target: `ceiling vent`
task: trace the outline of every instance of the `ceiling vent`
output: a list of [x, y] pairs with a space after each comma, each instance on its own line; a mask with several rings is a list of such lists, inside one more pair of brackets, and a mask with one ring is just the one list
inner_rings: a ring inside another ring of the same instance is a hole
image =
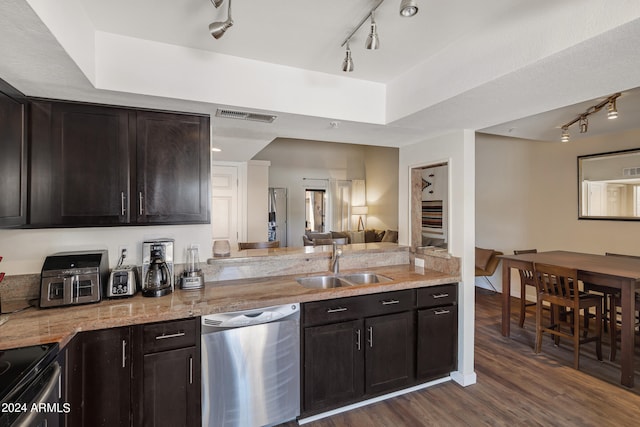
[[640, 174], [640, 167], [632, 167], [628, 168], [623, 168], [623, 176], [639, 176]]
[[252, 113], [243, 111], [230, 110], [226, 109], [217, 109], [215, 116], [217, 117], [234, 119], [243, 120], [256, 121], [266, 123], [272, 123], [278, 116], [272, 115]]

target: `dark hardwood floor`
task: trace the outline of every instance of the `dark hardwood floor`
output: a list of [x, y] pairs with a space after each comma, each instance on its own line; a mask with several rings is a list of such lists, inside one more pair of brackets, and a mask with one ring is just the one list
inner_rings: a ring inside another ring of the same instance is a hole
[[[582, 346], [580, 372], [572, 369], [572, 347], [566, 343], [554, 348], [551, 338], [545, 337], [542, 353], [534, 355], [533, 346], [535, 331], [533, 308], [522, 330], [516, 324], [517, 299], [513, 300], [512, 335], [509, 339], [500, 335], [501, 295], [476, 288], [475, 368], [478, 383], [465, 388], [452, 381], [307, 424], [312, 427], [351, 426], [355, 427], [436, 426], [629, 426], [640, 424], [640, 384], [631, 390], [619, 385], [619, 365], [606, 361], [597, 361], [593, 344]], [[608, 359], [609, 351], [607, 338], [603, 347], [604, 358]], [[285, 427], [297, 426], [295, 421], [281, 425]], [[640, 383], [639, 371], [636, 367], [636, 384]]]

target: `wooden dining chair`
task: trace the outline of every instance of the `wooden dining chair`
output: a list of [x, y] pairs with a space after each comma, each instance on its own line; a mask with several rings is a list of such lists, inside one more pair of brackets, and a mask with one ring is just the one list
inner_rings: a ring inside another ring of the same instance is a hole
[[[596, 353], [598, 360], [602, 360], [601, 338], [602, 334], [602, 296], [579, 291], [579, 283], [577, 275], [577, 270], [568, 268], [538, 263], [534, 263], [534, 275], [538, 292], [536, 311], [536, 328], [535, 353], [540, 353], [542, 345], [542, 336], [545, 331], [552, 335], [557, 346], [561, 338], [567, 338], [572, 340], [574, 349], [574, 368], [579, 370], [579, 363], [580, 345], [590, 342], [595, 341], [596, 345]], [[580, 312], [586, 315], [591, 306], [595, 308], [596, 316], [595, 335], [581, 334]], [[547, 326], [543, 325], [543, 312], [542, 307], [545, 302], [550, 304], [552, 313], [550, 317], [551, 321]], [[563, 318], [559, 314], [560, 306], [570, 310], [571, 315]]]
[[[536, 290], [536, 296], [537, 294], [536, 285], [534, 276], [533, 271], [529, 270], [522, 269], [518, 269], [520, 277], [520, 311], [519, 326], [522, 328], [524, 325], [526, 311], [526, 307], [535, 306], [537, 302], [527, 302], [526, 297], [526, 287], [529, 286]], [[514, 250], [515, 255], [531, 253], [537, 253], [537, 249], [529, 249], [525, 250]]]
[[[617, 319], [619, 310], [621, 310], [621, 295], [619, 289], [611, 289], [610, 295], [609, 316], [609, 321], [610, 353], [609, 361], [615, 361], [617, 350], [618, 333], [617, 330]], [[640, 256], [611, 253], [608, 252], [604, 255], [629, 258], [640, 260]], [[640, 296], [637, 292], [635, 295], [635, 311], [640, 314]], [[636, 324], [638, 324], [638, 316], [636, 316]]]
[[280, 242], [278, 241], [270, 241], [266, 242], [238, 242], [239, 250], [252, 249], [276, 248], [279, 248]]

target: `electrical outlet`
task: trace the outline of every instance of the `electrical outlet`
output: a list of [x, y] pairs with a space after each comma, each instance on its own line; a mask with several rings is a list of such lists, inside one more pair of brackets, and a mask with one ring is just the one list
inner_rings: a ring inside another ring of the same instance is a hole
[[118, 251], [117, 255], [118, 257], [118, 261], [120, 261], [124, 250], [124, 255], [123, 263], [126, 264], [128, 263], [124, 261], [125, 260], [131, 260], [133, 259], [133, 255], [131, 252], [129, 245], [119, 245], [118, 247]]

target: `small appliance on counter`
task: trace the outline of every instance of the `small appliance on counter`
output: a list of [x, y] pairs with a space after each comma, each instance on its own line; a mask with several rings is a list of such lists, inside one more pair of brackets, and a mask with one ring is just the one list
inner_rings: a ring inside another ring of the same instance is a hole
[[99, 302], [101, 298], [101, 291], [106, 284], [109, 276], [108, 257], [108, 250], [62, 252], [46, 257], [41, 273], [40, 302], [40, 307], [45, 308]]
[[191, 247], [187, 249], [187, 262], [181, 280], [181, 289], [199, 289], [203, 287], [204, 283], [204, 279], [202, 271], [200, 267], [199, 258], [199, 252], [197, 247]]
[[174, 290], [174, 282], [173, 278], [174, 274], [173, 253], [174, 243], [174, 239], [161, 239], [163, 240], [147, 241], [143, 243], [142, 292], [143, 296], [150, 297], [157, 297], [169, 294]]
[[129, 297], [134, 295], [139, 291], [138, 282], [138, 271], [136, 265], [123, 265], [123, 262], [126, 257], [126, 250], [123, 250], [117, 265], [112, 271], [110, 275], [105, 294], [107, 298], [114, 298]]

